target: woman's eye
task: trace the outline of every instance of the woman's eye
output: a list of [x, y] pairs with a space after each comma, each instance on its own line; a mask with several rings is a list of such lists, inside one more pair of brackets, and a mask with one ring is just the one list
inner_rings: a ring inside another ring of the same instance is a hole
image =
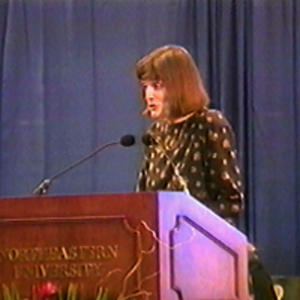
[[160, 89], [164, 86], [163, 85], [161, 81], [156, 81], [158, 82], [153, 82], [141, 84], [141, 86], [142, 90], [146, 90], [149, 86], [150, 87], [156, 90], [159, 89]]
[[153, 85], [153, 86], [155, 89], [159, 89], [162, 88], [163, 84], [162, 86], [162, 82], [158, 81], [160, 82], [155, 82]]

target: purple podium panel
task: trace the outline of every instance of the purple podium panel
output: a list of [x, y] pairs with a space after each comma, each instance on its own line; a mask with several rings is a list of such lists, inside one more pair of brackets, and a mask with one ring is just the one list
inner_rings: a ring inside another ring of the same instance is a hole
[[165, 270], [169, 270], [170, 274], [162, 271], [161, 284], [161, 289], [162, 299], [216, 300], [243, 299], [249, 299], [248, 290], [247, 247], [247, 239], [242, 233], [219, 217], [203, 205], [188, 195], [180, 193], [159, 193], [159, 223], [160, 237], [164, 241], [163, 245], [169, 245], [169, 250], [162, 246], [160, 248], [160, 254], [161, 260], [164, 264]]

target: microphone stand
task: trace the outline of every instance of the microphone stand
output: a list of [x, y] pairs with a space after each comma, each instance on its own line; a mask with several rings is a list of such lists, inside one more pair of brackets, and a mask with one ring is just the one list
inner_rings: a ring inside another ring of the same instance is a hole
[[66, 168], [50, 177], [43, 180], [41, 182], [32, 192], [32, 194], [37, 195], [46, 195], [48, 192], [52, 181], [66, 173], [77, 166], [81, 164], [87, 160], [95, 155], [102, 150], [108, 147], [119, 144], [121, 142], [117, 141], [114, 141], [101, 146], [89, 154], [72, 164], [67, 167]]

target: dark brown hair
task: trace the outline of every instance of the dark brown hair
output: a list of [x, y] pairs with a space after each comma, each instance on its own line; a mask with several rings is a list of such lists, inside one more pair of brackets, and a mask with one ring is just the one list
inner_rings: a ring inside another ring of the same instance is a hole
[[137, 62], [136, 69], [137, 78], [142, 81], [145, 80], [161, 80], [165, 86], [167, 93], [168, 111], [164, 112], [167, 119], [174, 119], [186, 115], [190, 113], [203, 110], [209, 103], [209, 99], [200, 76], [199, 72], [195, 63], [188, 51], [183, 48], [178, 46], [168, 45], [155, 50]]

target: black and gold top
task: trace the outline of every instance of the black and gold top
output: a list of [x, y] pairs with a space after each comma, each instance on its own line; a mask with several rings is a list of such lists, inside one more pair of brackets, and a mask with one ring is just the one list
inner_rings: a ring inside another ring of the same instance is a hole
[[171, 124], [160, 121], [153, 123], [148, 132], [153, 138], [154, 142], [145, 148], [145, 156], [139, 176], [137, 191], [183, 190], [185, 186], [192, 196], [196, 198], [220, 216], [226, 219], [231, 223], [234, 224], [243, 206], [243, 196], [240, 170], [237, 161], [237, 152], [235, 148], [234, 134], [229, 123], [223, 115], [218, 111], [208, 109], [195, 115], [180, 123]]

